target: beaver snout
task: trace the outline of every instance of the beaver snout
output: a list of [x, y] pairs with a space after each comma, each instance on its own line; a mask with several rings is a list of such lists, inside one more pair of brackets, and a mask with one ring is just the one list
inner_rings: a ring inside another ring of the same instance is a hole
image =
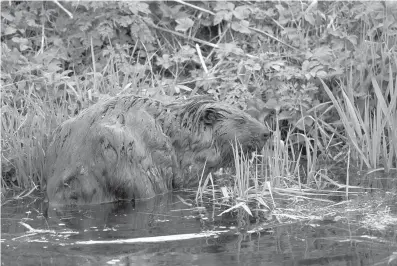
[[265, 141], [271, 137], [271, 133], [269, 129], [265, 128], [263, 132], [262, 133], [262, 137]]
[[266, 143], [267, 141], [271, 136], [271, 131], [266, 128], [260, 128], [262, 129], [258, 130], [256, 134], [252, 134], [251, 136], [251, 140], [246, 146], [248, 151], [258, 151], [262, 149]]
[[270, 130], [266, 127], [263, 127], [259, 132], [259, 134], [257, 136], [259, 142], [264, 145], [269, 138], [270, 138], [272, 134]]
[[270, 138], [272, 134], [270, 130], [265, 127], [260, 131], [260, 132], [258, 136], [257, 137], [257, 141], [256, 148], [258, 149], [262, 149], [266, 143], [269, 138]]

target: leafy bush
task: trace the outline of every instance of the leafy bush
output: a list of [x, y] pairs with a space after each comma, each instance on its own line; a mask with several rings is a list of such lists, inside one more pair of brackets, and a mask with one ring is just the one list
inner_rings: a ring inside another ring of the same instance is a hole
[[[391, 98], [396, 77], [396, 23], [397, 5], [393, 2], [329, 2], [325, 1], [299, 2], [294, 1], [276, 2], [209, 2], [205, 1], [145, 2], [93, 2], [10, 1], [1, 3], [1, 39], [2, 57], [1, 74], [3, 117], [8, 117], [2, 125], [2, 155], [9, 163], [3, 170], [3, 176], [9, 176], [13, 170], [18, 177], [37, 154], [19, 150], [16, 132], [26, 130], [19, 138], [39, 141], [50, 133], [54, 124], [35, 122], [28, 125], [22, 121], [38, 116], [44, 118], [53, 117], [56, 124], [76, 114], [101, 98], [119, 93], [137, 93], [165, 99], [169, 96], [189, 96], [197, 93], [206, 94], [242, 107], [259, 119], [281, 129], [281, 138], [288, 139], [297, 151], [308, 145], [307, 139], [324, 154], [334, 152], [328, 148], [347, 140], [338, 113], [329, 103], [329, 97], [318, 78], [323, 80], [331, 93], [339, 99], [343, 99], [342, 87], [347, 89], [359, 113], [374, 113], [379, 106], [372, 82], [373, 77], [385, 99]], [[15, 183], [21, 186], [30, 186], [26, 178]], [[26, 174], [33, 180], [38, 180], [39, 172]], [[14, 161], [16, 157], [22, 162], [17, 165]], [[306, 138], [298, 138], [299, 134], [304, 134]]]

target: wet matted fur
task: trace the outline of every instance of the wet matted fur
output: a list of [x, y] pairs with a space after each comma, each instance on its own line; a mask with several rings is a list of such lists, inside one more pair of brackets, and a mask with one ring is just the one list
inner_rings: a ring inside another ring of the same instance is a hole
[[206, 97], [199, 96], [166, 104], [156, 100], [132, 95], [122, 95], [100, 102], [83, 111], [80, 115], [65, 122], [54, 132], [53, 140], [46, 153], [46, 167], [45, 172], [48, 200], [54, 204], [80, 204], [108, 202], [123, 199], [149, 198], [176, 188], [198, 185], [199, 176], [229, 165], [233, 160], [231, 142], [238, 140], [246, 152], [262, 148], [269, 136], [269, 131], [265, 126], [242, 111], [230, 105], [218, 102]]

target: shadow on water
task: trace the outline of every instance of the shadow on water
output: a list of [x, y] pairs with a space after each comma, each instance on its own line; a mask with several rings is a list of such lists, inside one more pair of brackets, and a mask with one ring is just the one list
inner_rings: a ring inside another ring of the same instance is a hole
[[1, 265], [287, 265], [396, 265], [393, 253], [397, 256], [396, 231], [394, 227], [382, 233], [365, 229], [346, 220], [342, 222], [329, 221], [305, 222], [283, 225], [271, 221], [251, 222], [247, 215], [229, 214], [218, 216], [220, 210], [209, 205], [198, 208], [185, 203], [193, 201], [193, 195], [173, 193], [156, 197], [151, 200], [69, 208], [47, 208], [40, 198], [13, 200], [3, 203], [1, 215]]

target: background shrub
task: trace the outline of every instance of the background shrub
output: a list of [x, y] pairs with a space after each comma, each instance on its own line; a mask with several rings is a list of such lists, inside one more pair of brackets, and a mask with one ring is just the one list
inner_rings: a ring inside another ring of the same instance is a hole
[[40, 183], [42, 158], [53, 128], [100, 99], [120, 93], [135, 93], [163, 99], [200, 94], [207, 94], [245, 109], [254, 116], [274, 127], [279, 126], [284, 139], [289, 131], [300, 133], [292, 138], [298, 150], [307, 145], [297, 135], [304, 134], [325, 155], [340, 151], [339, 142], [348, 143], [338, 111], [334, 109], [319, 79], [323, 80], [333, 94], [341, 100], [345, 90], [359, 112], [376, 112], [378, 104], [373, 85], [375, 80], [387, 103], [391, 101], [395, 88], [396, 68], [397, 4], [391, 1], [311, 2], [286, 1], [282, 2], [210, 2], [204, 1], [186, 2], [180, 1], [158, 2], [103, 2], [99, 1], [87, 2], [15, 1], [1, 2], [1, 26], [2, 162], [2, 186], [13, 184], [24, 187]]

